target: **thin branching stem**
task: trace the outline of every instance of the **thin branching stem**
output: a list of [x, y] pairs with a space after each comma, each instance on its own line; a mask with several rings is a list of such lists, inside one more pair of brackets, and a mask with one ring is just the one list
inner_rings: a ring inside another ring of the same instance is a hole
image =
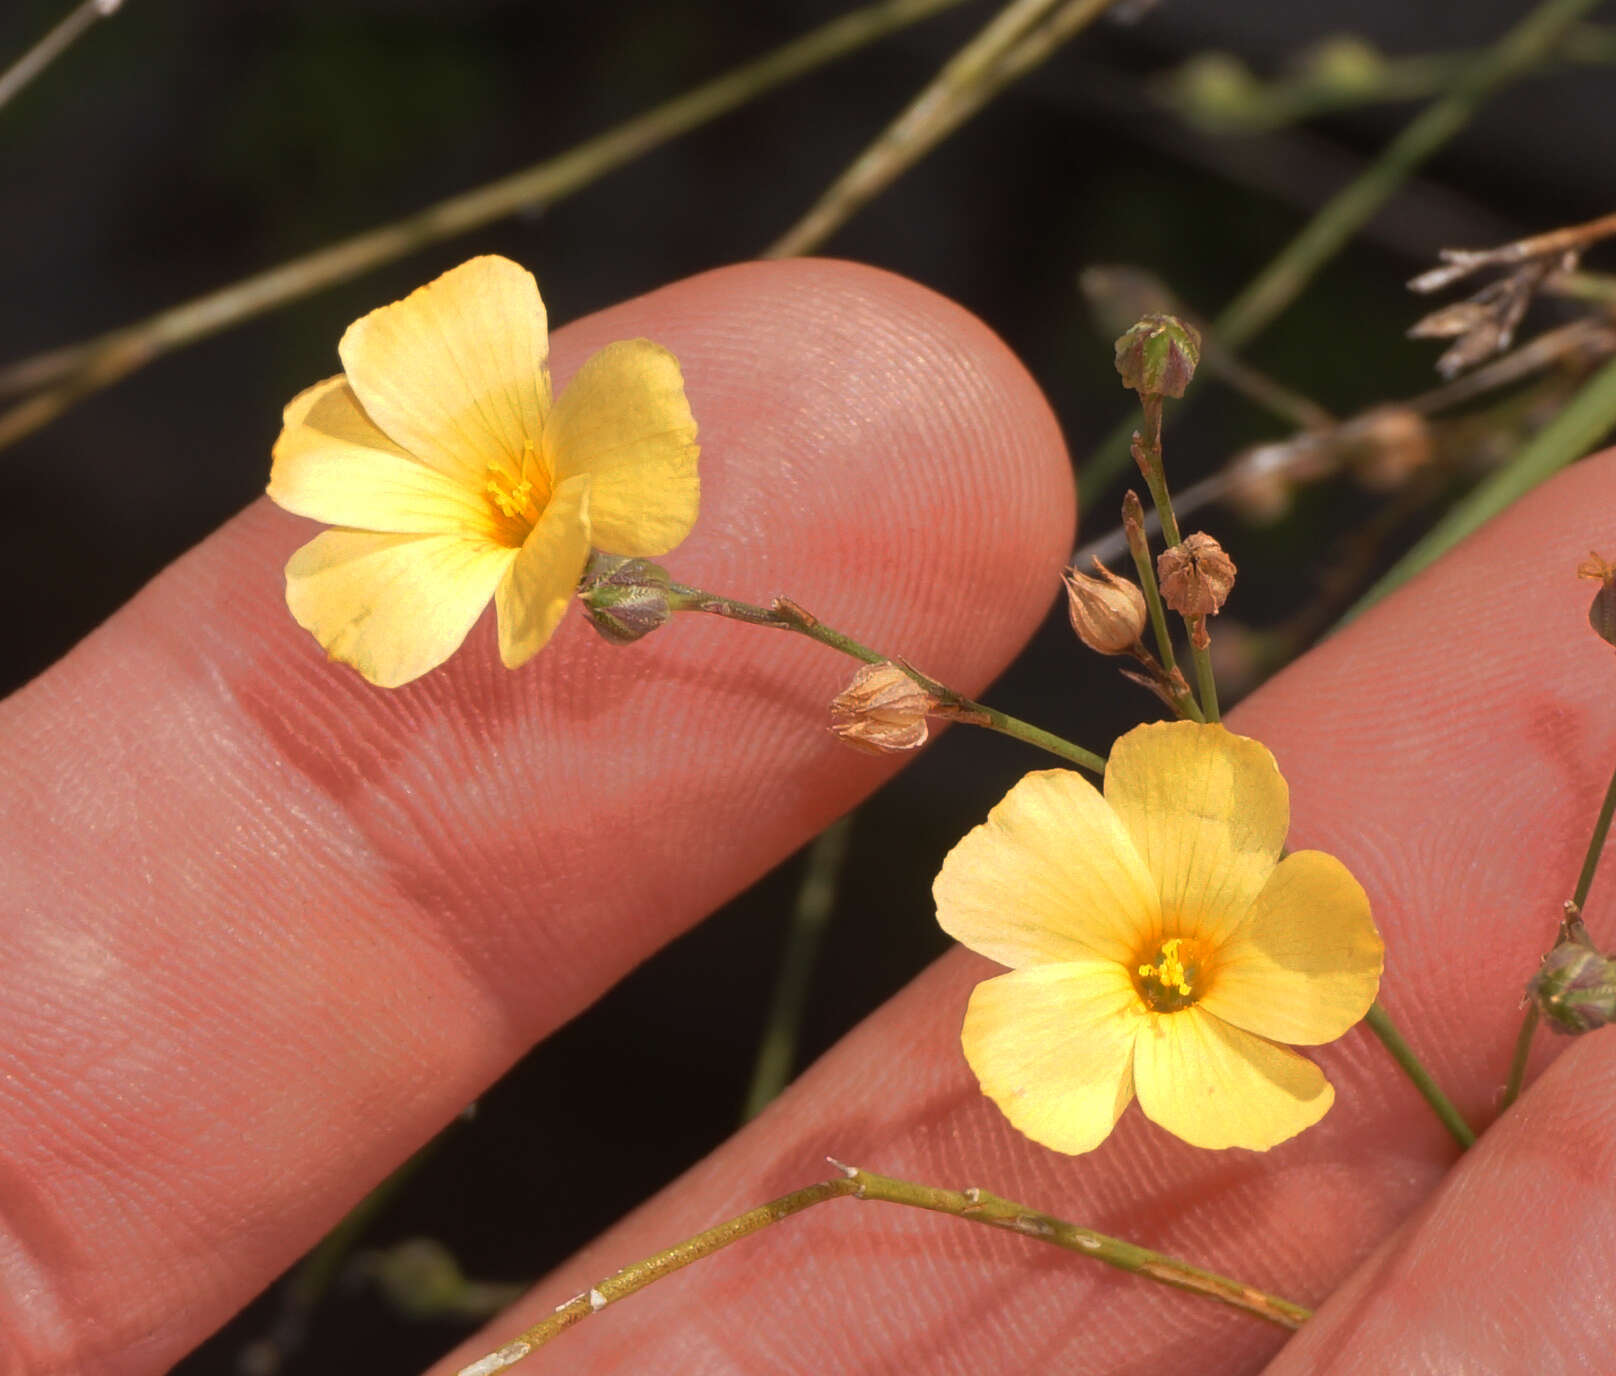
[[763, 257], [778, 258], [811, 253], [878, 194], [987, 104], [1002, 88], [1039, 64], [1106, 10], [1116, 0], [1012, 0], [956, 54], [908, 106], [838, 177], [799, 221], [763, 253]]
[[[1322, 206], [1298, 235], [1252, 280], [1209, 327], [1225, 349], [1239, 351], [1283, 312], [1321, 269], [1385, 204], [1404, 182], [1466, 127], [1478, 110], [1500, 89], [1530, 73], [1556, 50], [1569, 30], [1600, 2], [1596, 0], [1544, 0], [1470, 64], [1442, 97], [1425, 107], [1356, 179]], [[1105, 439], [1083, 466], [1079, 479], [1083, 497], [1092, 500], [1126, 465], [1132, 425], [1124, 421]]]
[[[1616, 770], [1613, 771], [1589, 840], [1574, 892], [1567, 909], [1572, 915], [1580, 915], [1586, 904], [1616, 813]], [[1528, 1004], [1517, 1040], [1504, 1093], [1500, 1103], [1500, 1112], [1508, 1108], [1518, 1096], [1522, 1087], [1532, 1039], [1539, 1019], [1539, 1009], [1535, 1002]]]
[[1043, 750], [1098, 775], [1103, 775], [1105, 758], [1052, 733], [966, 697], [900, 660], [872, 649], [826, 624], [787, 598], [778, 598], [767, 608], [675, 583], [667, 587], [668, 601], [671, 610], [712, 614], [758, 626], [798, 633], [867, 664], [892, 663], [939, 702], [932, 714], [949, 720], [985, 727]]
[[551, 159], [436, 204], [414, 214], [295, 259], [86, 342], [40, 354], [0, 371], [0, 395], [39, 390], [0, 416], [0, 449], [47, 425], [87, 395], [126, 376], [160, 356], [266, 312], [503, 217], [556, 202], [645, 153], [805, 73], [963, 0], [884, 0], [851, 13]]
[[1311, 1317], [1309, 1309], [1258, 1288], [1152, 1250], [1075, 1225], [979, 1189], [953, 1190], [918, 1184], [835, 1163], [844, 1174], [771, 1201], [619, 1271], [558, 1306], [549, 1316], [494, 1352], [462, 1368], [457, 1376], [491, 1376], [513, 1365], [570, 1328], [617, 1301], [686, 1266], [815, 1205], [842, 1198], [897, 1204], [939, 1213], [1015, 1233], [1173, 1287], [1210, 1298], [1293, 1331]]

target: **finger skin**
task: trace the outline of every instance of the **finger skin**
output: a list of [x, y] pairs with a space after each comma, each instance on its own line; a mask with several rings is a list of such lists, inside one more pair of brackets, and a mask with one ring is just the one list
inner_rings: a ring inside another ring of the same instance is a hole
[[[165, 1369], [322, 1234], [363, 1192], [456, 1113], [532, 1042], [583, 1007], [646, 954], [761, 873], [883, 778], [892, 766], [848, 753], [824, 731], [824, 706], [857, 666], [810, 642], [694, 617], [628, 649], [606, 646], [573, 610], [544, 654], [518, 674], [499, 667], [491, 616], [443, 671], [389, 693], [326, 661], [283, 605], [282, 564], [317, 528], [259, 502], [170, 569], [51, 672], [0, 706], [4, 981], [0, 985], [0, 1371], [140, 1373]], [[902, 652], [969, 693], [1004, 665], [1048, 610], [1075, 521], [1069, 465], [1052, 414], [1018, 361], [979, 321], [916, 285], [850, 264], [796, 263], [730, 268], [670, 287], [558, 331], [552, 346], [558, 385], [597, 347], [620, 337], [650, 336], [679, 355], [701, 432], [703, 509], [693, 537], [664, 561], [677, 578], [757, 602], [785, 592], [835, 626]]]
[[1555, 1061], [1509, 1114], [1460, 1163], [1414, 1217], [1352, 1274], [1270, 1368], [1271, 1376], [1341, 1376], [1389, 1372], [1547, 1375], [1610, 1371], [1616, 1347], [1616, 1301], [1609, 1279], [1616, 1270], [1616, 1038], [1608, 1034], [1582, 1038]]
[[[1616, 664], [1585, 624], [1591, 588], [1573, 575], [1589, 548], [1610, 548], [1616, 456], [1604, 454], [1530, 496], [1406, 589], [1304, 658], [1239, 709], [1230, 725], [1271, 745], [1292, 788], [1292, 847], [1319, 847], [1343, 858], [1368, 891], [1388, 948], [1383, 1003], [1473, 1124], [1488, 1122], [1512, 1051], [1523, 984], [1553, 935], [1616, 755]], [[1195, 1151], [1128, 1112], [1111, 1138], [1088, 1157], [1064, 1158], [1021, 1139], [977, 1091], [958, 1048], [968, 990], [998, 967], [959, 951], [942, 960], [823, 1058], [768, 1114], [536, 1289], [526, 1302], [435, 1371], [480, 1356], [592, 1281], [740, 1210], [827, 1174], [826, 1153], [873, 1171], [959, 1188], [974, 1184], [1060, 1216], [1188, 1259], [1314, 1306], [1438, 1187], [1457, 1149], [1364, 1027], [1316, 1053], [1339, 1097], [1323, 1123], [1267, 1153]], [[668, 1370], [694, 1376], [749, 1372], [1064, 1373], [1253, 1372], [1280, 1349], [1286, 1335], [1261, 1321], [999, 1232], [891, 1206], [840, 1201], [815, 1209], [591, 1318], [518, 1371]], [[1613, 907], [1596, 884], [1588, 920], [1607, 933]], [[1565, 1046], [1543, 1040], [1535, 1064]]]

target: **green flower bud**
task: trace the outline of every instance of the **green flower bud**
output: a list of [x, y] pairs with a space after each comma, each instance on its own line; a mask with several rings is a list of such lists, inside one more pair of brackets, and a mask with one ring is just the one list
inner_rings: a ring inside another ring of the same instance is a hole
[[1142, 396], [1181, 397], [1193, 376], [1199, 360], [1201, 340], [1196, 329], [1172, 315], [1152, 314], [1144, 317], [1116, 341], [1115, 352], [1116, 366], [1125, 386]]
[[1608, 959], [1592, 945], [1581, 922], [1573, 919], [1564, 926], [1560, 941], [1545, 955], [1542, 965], [1527, 986], [1528, 996], [1537, 1006], [1554, 1031], [1576, 1036], [1616, 1021], [1616, 960]]
[[594, 552], [579, 584], [579, 597], [591, 622], [603, 637], [616, 645], [630, 644], [655, 630], [668, 621], [671, 615], [667, 593], [670, 579], [665, 569], [647, 560]]

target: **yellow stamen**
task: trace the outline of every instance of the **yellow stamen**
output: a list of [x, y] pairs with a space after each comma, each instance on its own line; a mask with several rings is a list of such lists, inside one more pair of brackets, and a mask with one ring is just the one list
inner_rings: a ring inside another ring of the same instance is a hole
[[1195, 943], [1171, 937], [1160, 944], [1155, 961], [1142, 963], [1137, 968], [1137, 988], [1148, 1006], [1158, 1012], [1177, 1011], [1195, 1002], [1199, 995], [1194, 983], [1201, 972], [1201, 963]]

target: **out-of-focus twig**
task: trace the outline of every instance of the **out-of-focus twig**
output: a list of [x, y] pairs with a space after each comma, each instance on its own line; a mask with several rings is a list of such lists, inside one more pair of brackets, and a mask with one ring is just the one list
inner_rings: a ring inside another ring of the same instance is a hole
[[1616, 426], [1616, 358], [1606, 363], [1548, 425], [1544, 426], [1512, 459], [1463, 499], [1352, 607], [1342, 621], [1342, 625], [1407, 581], [1509, 504], [1571, 462], [1585, 455]]
[[[1209, 132], [1219, 135], [1265, 133], [1337, 111], [1373, 104], [1429, 99], [1447, 89], [1478, 56], [1474, 50], [1389, 57], [1356, 35], [1338, 35], [1324, 40], [1302, 52], [1289, 73], [1267, 81], [1259, 77], [1237, 56], [1216, 50], [1194, 56], [1154, 85], [1161, 98], [1187, 120]], [[1608, 65], [1616, 63], [1616, 27], [1583, 22], [1572, 27], [1540, 63], [1545, 68], [1563, 65]]]
[[988, 25], [958, 52], [902, 113], [859, 155], [794, 226], [764, 252], [763, 257], [778, 258], [810, 253], [893, 181], [985, 105], [1002, 88], [1034, 68], [1111, 6], [1115, 0], [1011, 0]]
[[81, 0], [78, 4], [32, 48], [0, 75], [0, 107], [4, 106], [60, 56], [82, 35], [99, 21], [115, 14], [121, 7], [123, 0]]
[[1443, 263], [1408, 282], [1410, 289], [1424, 294], [1441, 289], [1486, 267], [1510, 267], [1511, 271], [1480, 288], [1469, 297], [1427, 314], [1407, 331], [1413, 338], [1453, 338], [1456, 342], [1437, 360], [1437, 371], [1449, 379], [1494, 354], [1508, 348], [1530, 303], [1553, 276], [1572, 273], [1579, 265], [1581, 254], [1591, 245], [1616, 233], [1616, 213], [1589, 222], [1529, 237], [1486, 250], [1442, 249]]
[[[1388, 200], [1403, 182], [1466, 127], [1472, 117], [1498, 89], [1532, 71], [1599, 0], [1544, 0], [1465, 69], [1446, 94], [1426, 107], [1383, 151], [1362, 174], [1319, 209], [1301, 232], [1264, 268], [1212, 323], [1211, 330], [1229, 350], [1240, 351], [1293, 301], [1315, 275]], [[1133, 422], [1120, 423], [1080, 469], [1080, 489], [1090, 499], [1116, 476], [1127, 463]]]
[[0, 395], [42, 389], [0, 416], [0, 449], [41, 428], [88, 394], [122, 378], [165, 353], [441, 241], [519, 211], [553, 203], [646, 152], [746, 103], [764, 92], [963, 0], [885, 0], [845, 15], [800, 38], [555, 157], [381, 227], [344, 240], [83, 343], [39, 354], [0, 371]]

